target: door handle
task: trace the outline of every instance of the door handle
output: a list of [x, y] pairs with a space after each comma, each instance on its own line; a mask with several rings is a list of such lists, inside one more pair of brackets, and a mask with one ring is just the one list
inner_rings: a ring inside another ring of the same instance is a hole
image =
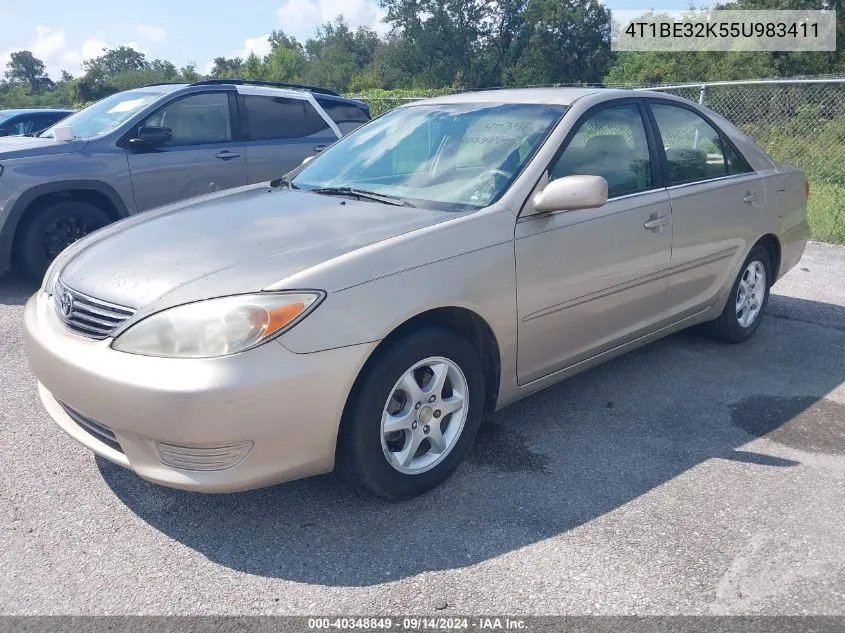
[[656, 232], [660, 231], [662, 227], [670, 223], [670, 216], [658, 216], [655, 212], [649, 216], [649, 219], [644, 222], [644, 228]]
[[232, 152], [228, 150], [223, 150], [216, 154], [215, 157], [222, 160], [228, 160], [240, 157], [239, 153]]
[[323, 151], [327, 146], [324, 144], [319, 144], [314, 147], [313, 150], [315, 153], [319, 153]]
[[743, 198], [744, 202], [749, 204], [753, 203], [756, 199], [757, 196], [755, 192], [749, 191], [747, 191]]

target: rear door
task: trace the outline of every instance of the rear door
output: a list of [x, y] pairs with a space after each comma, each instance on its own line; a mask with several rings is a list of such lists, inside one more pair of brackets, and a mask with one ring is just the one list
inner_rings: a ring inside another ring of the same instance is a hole
[[672, 224], [673, 238], [668, 301], [673, 314], [680, 317], [694, 314], [712, 305], [738, 265], [749, 244], [755, 237], [765, 203], [765, 194], [761, 179], [715, 125], [691, 107], [668, 101], [648, 100], [660, 151], [665, 162], [665, 176], [672, 209]]
[[247, 141], [246, 147], [248, 179], [250, 183], [264, 182], [282, 175], [300, 165], [304, 159], [317, 153], [336, 141], [338, 136], [333, 129], [333, 123], [325, 118], [314, 106], [307, 94], [294, 94], [283, 96], [272, 91], [246, 87], [240, 94], [244, 115], [243, 124]]
[[[171, 141], [154, 147], [125, 144], [136, 204], [139, 212], [179, 200], [247, 184], [245, 150], [241, 140], [238, 119], [233, 114], [237, 107], [233, 91], [215, 91], [189, 95], [173, 100], [145, 119], [140, 125], [168, 128], [172, 134]], [[137, 127], [126, 136], [131, 139], [137, 132]]]

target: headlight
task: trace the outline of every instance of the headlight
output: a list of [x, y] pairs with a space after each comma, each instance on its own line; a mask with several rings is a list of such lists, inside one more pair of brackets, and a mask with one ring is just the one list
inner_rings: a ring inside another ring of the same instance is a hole
[[249, 294], [201, 301], [171, 308], [144, 318], [116, 338], [111, 345], [114, 349], [125, 352], [158, 357], [207, 358], [234, 354], [254, 347], [290, 328], [316, 307], [325, 295], [317, 290], [302, 292]]

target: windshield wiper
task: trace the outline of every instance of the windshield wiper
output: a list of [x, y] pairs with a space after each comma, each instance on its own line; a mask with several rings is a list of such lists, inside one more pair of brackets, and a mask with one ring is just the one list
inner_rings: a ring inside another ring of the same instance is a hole
[[269, 184], [271, 188], [287, 187], [290, 189], [299, 189], [299, 187], [291, 182], [290, 180], [283, 176], [275, 179], [271, 180]]
[[343, 195], [350, 196], [396, 206], [414, 207], [415, 206], [406, 200], [399, 197], [365, 190], [362, 190], [346, 186], [340, 186], [338, 187], [319, 187], [308, 190], [311, 192], [326, 195]]

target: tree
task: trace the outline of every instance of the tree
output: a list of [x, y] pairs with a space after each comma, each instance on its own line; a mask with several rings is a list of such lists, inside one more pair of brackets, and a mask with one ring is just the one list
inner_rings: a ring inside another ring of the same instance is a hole
[[211, 76], [215, 78], [234, 78], [241, 75], [243, 63], [243, 59], [239, 57], [229, 59], [224, 57], [218, 57], [213, 60], [213, 66], [211, 72]]
[[388, 10], [385, 19], [402, 36], [393, 41], [392, 61], [403, 74], [426, 86], [440, 86], [452, 84], [459, 72], [472, 84], [479, 83], [472, 80], [476, 75], [474, 68], [485, 39], [490, 36], [492, 18], [496, 9], [496, 3], [485, 0], [380, 0], [380, 5]]
[[11, 85], [27, 85], [32, 93], [36, 93], [46, 88], [50, 88], [54, 85], [47, 75], [44, 63], [29, 51], [21, 50], [12, 53], [5, 72], [5, 77]]
[[254, 52], [250, 52], [243, 65], [243, 74], [244, 78], [252, 80], [265, 80], [265, 70], [263, 62]]
[[[130, 47], [121, 46], [116, 49], [104, 49], [104, 54], [96, 58], [84, 61], [83, 66], [86, 72], [86, 78], [92, 81], [100, 83], [107, 82], [122, 73], [147, 69], [151, 67], [144, 53], [137, 51]], [[172, 69], [173, 65], [169, 62], [166, 62]]]
[[192, 83], [198, 81], [202, 78], [200, 74], [196, 71], [196, 62], [189, 62], [187, 65], [179, 70], [181, 77], [185, 82]]
[[610, 15], [608, 10], [596, 0], [529, 0], [524, 13], [525, 26], [521, 36], [521, 53], [512, 70], [507, 73], [508, 84], [527, 85], [567, 83], [601, 83], [610, 63]]
[[342, 91], [346, 90], [353, 76], [361, 72], [371, 64], [376, 52], [381, 45], [378, 35], [370, 28], [360, 27], [353, 32], [341, 14], [332, 22], [326, 23], [318, 27], [316, 37], [307, 40], [305, 50], [309, 61], [307, 71], [307, 80], [312, 83]]
[[267, 79], [274, 81], [293, 83], [302, 82], [305, 73], [306, 65], [306, 59], [301, 49], [291, 48], [284, 46], [277, 46], [266, 56], [264, 61], [265, 67], [264, 71]]

